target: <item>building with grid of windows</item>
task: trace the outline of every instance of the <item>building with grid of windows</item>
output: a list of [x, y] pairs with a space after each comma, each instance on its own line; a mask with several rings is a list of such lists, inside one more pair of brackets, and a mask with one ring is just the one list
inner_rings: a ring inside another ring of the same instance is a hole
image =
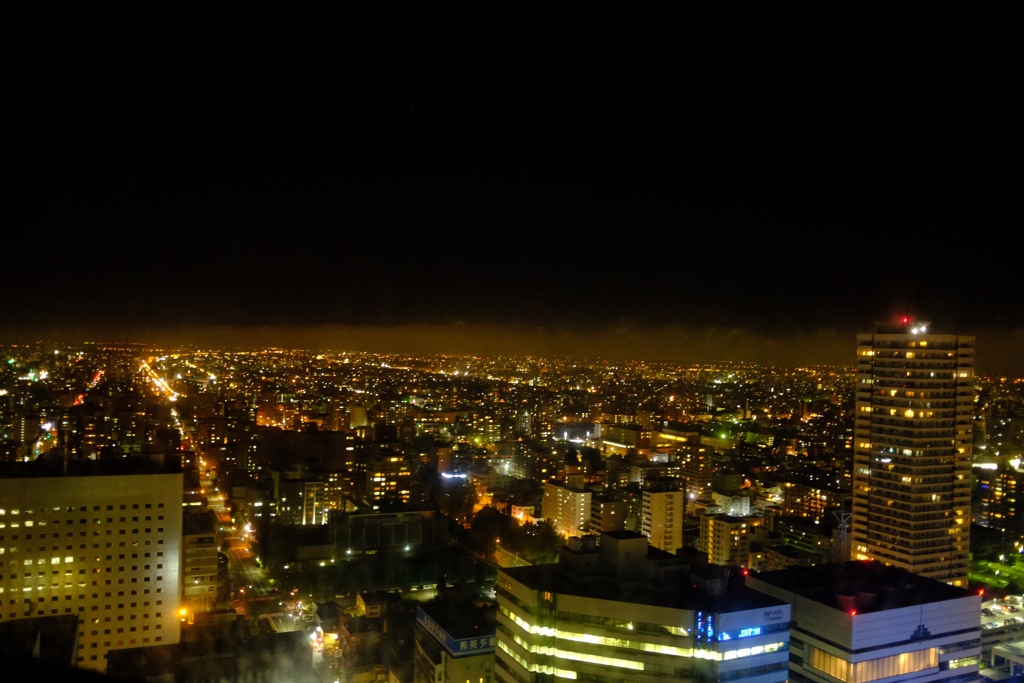
[[81, 668], [105, 671], [107, 653], [114, 649], [177, 643], [180, 635], [179, 597], [182, 583], [179, 574], [183, 517], [183, 480], [182, 473], [137, 458], [111, 461], [74, 461], [67, 464], [5, 463], [0, 471], [0, 621], [55, 615], [75, 615], [78, 620], [75, 665]]
[[876, 560], [965, 588], [968, 584], [973, 437], [975, 337], [929, 332], [927, 324], [904, 319], [896, 323], [879, 325], [877, 332], [857, 335], [856, 396], [854, 432], [854, 455], [851, 560]]
[[1014, 459], [1007, 462], [975, 462], [973, 470], [974, 488], [974, 495], [972, 503], [972, 523], [1002, 532], [1012, 538], [1018, 538], [1024, 535], [1024, 501], [1021, 497], [1021, 493], [1024, 489], [1024, 471], [1019, 460]]
[[557, 563], [499, 569], [496, 586], [498, 604], [494, 680], [499, 683], [531, 683], [556, 679], [653, 683], [662, 680], [689, 682], [719, 680], [782, 683], [788, 676], [789, 604], [743, 586], [742, 573], [704, 564], [654, 548], [639, 532], [620, 531], [568, 539]]
[[183, 517], [181, 574], [182, 578], [181, 607], [187, 611], [187, 617], [191, 620], [194, 614], [211, 611], [216, 608], [221, 588], [219, 561], [219, 550], [217, 540], [218, 523], [215, 511], [208, 508], [197, 510], [186, 508]]
[[683, 545], [685, 493], [679, 486], [651, 485], [644, 488], [642, 495], [641, 533], [648, 538], [651, 545], [671, 553], [676, 553]]
[[700, 524], [698, 544], [698, 550], [706, 554], [711, 564], [744, 567], [748, 565], [750, 552], [749, 523], [747, 519], [724, 514], [705, 514], [700, 516]]
[[781, 569], [747, 576], [746, 586], [791, 604], [790, 661], [789, 679], [795, 683], [869, 683], [883, 678], [887, 683], [910, 681], [917, 683], [972, 683], [983, 680], [979, 672], [981, 653], [981, 598], [979, 594], [875, 561], [856, 561]]
[[622, 530], [626, 528], [629, 507], [627, 502], [620, 495], [604, 494], [593, 494], [591, 500], [590, 533], [597, 534], [604, 532]]
[[366, 465], [366, 499], [377, 508], [383, 503], [392, 503], [399, 502], [406, 503], [410, 501], [412, 481], [412, 469], [408, 460], [405, 456], [397, 453], [382, 453], [369, 458]]
[[588, 531], [590, 521], [592, 492], [585, 489], [556, 482], [544, 482], [543, 487], [543, 494], [541, 510], [541, 517], [549, 521], [559, 535], [565, 537], [582, 535]]

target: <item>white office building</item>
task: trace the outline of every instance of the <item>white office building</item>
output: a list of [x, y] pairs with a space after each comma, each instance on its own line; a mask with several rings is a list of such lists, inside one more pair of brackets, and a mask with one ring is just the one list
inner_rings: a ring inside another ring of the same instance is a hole
[[[180, 632], [179, 597], [181, 589], [180, 564], [182, 529], [183, 474], [153, 471], [147, 464], [144, 474], [110, 474], [104, 462], [91, 462], [88, 474], [53, 474], [28, 466], [34, 463], [6, 463], [0, 474], [0, 621], [55, 615], [78, 615], [76, 666], [105, 672], [107, 652], [115, 649], [178, 643]], [[125, 472], [124, 461], [112, 461], [118, 472]]]
[[790, 660], [790, 680], [796, 683], [867, 683], [883, 679], [888, 683], [971, 683], [981, 680], [979, 665], [981, 657], [980, 594], [874, 561], [858, 561], [782, 569], [748, 576], [745, 585], [791, 605]]
[[619, 530], [600, 535], [570, 538], [557, 563], [499, 569], [497, 583], [498, 606], [494, 679], [499, 683], [531, 683], [554, 679], [649, 683], [723, 680], [763, 683], [784, 683], [788, 674], [790, 606], [781, 600], [744, 587], [741, 575], [704, 564], [708, 574], [694, 573], [688, 559], [654, 548], [641, 533]]

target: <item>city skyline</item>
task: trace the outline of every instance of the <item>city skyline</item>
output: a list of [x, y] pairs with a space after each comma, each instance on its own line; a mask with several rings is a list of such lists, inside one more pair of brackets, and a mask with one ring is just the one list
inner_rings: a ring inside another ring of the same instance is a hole
[[[887, 348], [888, 339], [860, 340], [856, 377], [843, 371], [447, 357], [404, 360], [374, 354], [173, 351], [138, 346], [58, 348], [46, 345], [10, 347], [1, 392], [7, 470], [0, 544], [12, 570], [5, 575], [9, 622], [23, 621], [27, 612], [39, 617], [78, 616], [77, 663], [123, 676], [125, 671], [177, 670], [179, 677], [201, 678], [211, 663], [238, 662], [239, 670], [251, 662], [247, 653], [270, 644], [258, 638], [261, 623], [302, 625], [303, 632], [323, 622], [323, 642], [296, 630], [294, 659], [264, 657], [268, 667], [312, 664], [325, 681], [332, 672], [324, 642], [346, 647], [337, 678], [354, 680], [361, 667], [386, 666], [398, 680], [424, 663], [400, 623], [412, 600], [496, 602], [500, 616], [492, 632], [477, 632], [475, 642], [492, 649], [485, 671], [537, 673], [532, 644], [546, 638], [563, 654], [558, 664], [582, 673], [613, 667], [690, 679], [711, 667], [712, 677], [785, 677], [791, 628], [808, 643], [822, 643], [816, 619], [899, 645], [887, 655], [872, 643], [849, 656], [807, 659], [809, 667], [828, 673], [865, 661], [862, 670], [959, 678], [993, 656], [995, 640], [1019, 632], [1016, 620], [985, 621], [994, 610], [979, 611], [982, 587], [1019, 593], [989, 559], [1005, 548], [1013, 563], [1015, 504], [999, 510], [1013, 519], [991, 517], [972, 552], [970, 587], [951, 593], [936, 582], [910, 592], [906, 576], [880, 581], [882, 565], [823, 566], [809, 596], [774, 596], [767, 605], [744, 584], [793, 565], [793, 578], [807, 587], [796, 564], [822, 564], [846, 549], [838, 512], [845, 509], [866, 442], [949, 451], [934, 433], [949, 416], [934, 402], [951, 398], [919, 395], [956, 376], [961, 452], [969, 459], [972, 442], [985, 450], [983, 462], [1018, 467], [1020, 386], [973, 376], [972, 339], [957, 337], [959, 359], [950, 361], [950, 338], [932, 335]], [[155, 547], [179, 535], [180, 602], [146, 602], [146, 583], [171, 580], [171, 566], [155, 559], [155, 575], [138, 574], [139, 598], [132, 602], [136, 570], [144, 571], [151, 492], [111, 476], [90, 498], [77, 493], [80, 473], [175, 463], [163, 508], [201, 509], [205, 502], [224, 526], [217, 533], [153, 526]], [[339, 608], [353, 601], [360, 622], [337, 620], [337, 639], [324, 614], [296, 617], [286, 595]], [[205, 614], [188, 601], [198, 595], [225, 605], [233, 635], [213, 648], [197, 645], [223, 615]], [[389, 641], [352, 639], [362, 628], [348, 628], [387, 609]], [[890, 491], [893, 500], [951, 490], [948, 476], [919, 472], [923, 480], [913, 492]], [[526, 595], [540, 596], [563, 615], [555, 633], [539, 633], [554, 612], [537, 611]], [[133, 643], [131, 619], [166, 619], [174, 628], [154, 626], [150, 642], [143, 621]], [[936, 594], [958, 599], [924, 618], [922, 607]], [[207, 561], [219, 546], [225, 570], [212, 573]], [[872, 474], [871, 489], [889, 472], [883, 460]], [[1013, 498], [1004, 487], [981, 502]], [[585, 483], [586, 497], [561, 496]], [[618, 502], [616, 515], [601, 510], [602, 502]], [[913, 627], [932, 640], [905, 639]], [[906, 400], [928, 413], [910, 415]]]
[[313, 17], [211, 12], [200, 21], [180, 15], [134, 35], [116, 30], [99, 16], [67, 16], [8, 43], [11, 107], [2, 119], [9, 183], [3, 213], [7, 231], [2, 340], [83, 339], [207, 345], [312, 347], [406, 353], [505, 354], [756, 362], [767, 364], [854, 364], [856, 334], [899, 314], [932, 322], [936, 330], [978, 338], [978, 371], [1021, 376], [1024, 317], [1008, 245], [991, 236], [1018, 211], [1020, 145], [1005, 86], [1013, 71], [993, 22], [943, 9], [859, 8], [815, 12], [748, 9], [744, 15], [680, 8], [614, 9], [564, 6], [537, 16], [474, 14], [476, 33], [437, 10], [386, 18], [368, 11], [319, 22]]

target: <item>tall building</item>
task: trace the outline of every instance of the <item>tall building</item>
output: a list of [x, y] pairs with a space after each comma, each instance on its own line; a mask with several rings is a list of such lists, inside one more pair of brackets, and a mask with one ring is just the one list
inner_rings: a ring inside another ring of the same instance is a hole
[[678, 451], [678, 455], [681, 466], [681, 476], [685, 482], [685, 486], [689, 501], [711, 497], [714, 470], [713, 455], [713, 450], [697, 441], [680, 444]]
[[791, 610], [789, 680], [798, 683], [868, 682], [883, 679], [889, 682], [942, 683], [989, 681], [979, 674], [981, 654], [981, 595], [878, 562], [862, 561], [789, 568], [747, 576], [746, 586], [788, 603]]
[[786, 602], [747, 588], [740, 580], [725, 580], [725, 570], [701, 576], [689, 558], [675, 556], [650, 546], [646, 538], [637, 532], [621, 531], [569, 539], [556, 563], [499, 569], [496, 585], [498, 607], [494, 672], [495, 683], [526, 683], [571, 679], [612, 682], [669, 680], [678, 682], [717, 681], [781, 683], [787, 679], [790, 611]]
[[348, 406], [349, 420], [349, 429], [354, 430], [363, 427], [369, 426], [368, 414], [366, 406], [359, 404], [352, 404]]
[[583, 489], [546, 481], [543, 485], [543, 493], [541, 517], [551, 523], [557, 533], [563, 537], [576, 536], [582, 535], [588, 531], [591, 512], [591, 504], [592, 492]]
[[178, 643], [180, 635], [179, 608], [183, 486], [183, 474], [134, 458], [109, 461], [72, 461], [68, 463], [6, 463], [0, 473], [0, 621], [55, 615], [78, 616], [76, 667], [106, 672], [108, 652], [117, 649]]
[[412, 476], [412, 469], [409, 461], [404, 455], [394, 452], [380, 452], [372, 455], [368, 458], [366, 468], [366, 498], [373, 506], [378, 506], [383, 503], [409, 502], [411, 494]]
[[723, 514], [705, 514], [700, 516], [698, 550], [707, 555], [709, 563], [717, 565], [743, 567], [748, 566], [750, 550], [748, 521], [744, 518]]
[[628, 510], [628, 503], [620, 497], [607, 494], [593, 494], [591, 501], [590, 533], [597, 534], [608, 531], [616, 531], [625, 529]]
[[969, 558], [975, 337], [928, 332], [927, 324], [903, 320], [896, 324], [881, 324], [875, 333], [857, 334], [856, 400], [855, 420], [851, 559], [872, 559], [955, 585], [967, 587]]
[[641, 533], [648, 538], [651, 545], [662, 550], [675, 554], [683, 545], [683, 520], [685, 491], [677, 488], [650, 486], [643, 490], [641, 525]]

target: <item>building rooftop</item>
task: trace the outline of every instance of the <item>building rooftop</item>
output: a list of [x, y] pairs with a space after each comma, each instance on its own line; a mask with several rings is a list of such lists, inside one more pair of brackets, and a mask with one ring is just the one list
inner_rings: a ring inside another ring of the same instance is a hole
[[794, 546], [782, 544], [765, 547], [763, 551], [770, 551], [791, 559], [796, 560], [818, 557], [820, 557], [822, 553], [814, 553]]
[[0, 653], [6, 658], [31, 658], [58, 665], [71, 665], [75, 655], [76, 633], [79, 621], [77, 615], [58, 615], [41, 617], [29, 617], [0, 622]]
[[187, 536], [203, 534], [215, 534], [219, 525], [215, 510], [206, 508], [201, 511], [186, 511], [183, 517], [183, 528], [182, 532], [183, 536]]
[[439, 625], [454, 639], [460, 639], [489, 636], [495, 635], [496, 605], [479, 606], [468, 600], [422, 602], [418, 607]]
[[0, 462], [0, 478], [32, 478], [55, 477], [102, 476], [182, 473], [180, 454], [174, 454], [178, 457], [167, 457], [163, 455], [132, 456], [123, 458], [92, 460], [65, 460], [61, 457], [43, 456], [29, 462]]
[[511, 578], [535, 590], [545, 590], [561, 594], [624, 602], [721, 613], [776, 606], [786, 603], [742, 585], [730, 585], [718, 591], [705, 591], [688, 580], [675, 581], [667, 584], [660, 584], [639, 580], [618, 580], [608, 573], [597, 576], [582, 576], [566, 572], [558, 563], [508, 568], [500, 570]]
[[972, 594], [967, 590], [875, 561], [849, 561], [851, 562], [821, 564], [805, 567], [794, 567], [755, 574], [756, 579], [809, 599], [844, 610], [855, 604], [858, 613], [864, 613], [944, 601], [965, 597]]
[[722, 512], [724, 513], [714, 513], [706, 516], [717, 520], [729, 523], [745, 523], [751, 521], [742, 516], [732, 515]]
[[876, 331], [880, 334], [893, 334], [922, 333], [930, 332], [931, 323], [927, 321], [918, 321], [911, 318], [897, 318], [899, 319], [880, 321], [876, 322]]
[[312, 654], [307, 633], [298, 630], [280, 633], [262, 633], [258, 635], [247, 635], [240, 631], [227, 638], [221, 637], [219, 631], [214, 637], [183, 641], [179, 643], [112, 650], [108, 655], [108, 675], [114, 680], [126, 681], [165, 680], [193, 681], [251, 677], [258, 671], [265, 680], [281, 680], [283, 675], [298, 683], [318, 683], [319, 679], [312, 665]]
[[503, 568], [500, 572], [534, 590], [544, 590], [562, 594], [632, 603], [716, 612], [727, 612], [774, 606], [785, 604], [778, 599], [746, 587], [739, 569], [708, 565], [705, 555], [691, 558], [672, 554], [649, 545], [646, 538], [636, 532], [619, 530], [601, 533], [599, 544], [593, 536], [583, 537], [563, 548], [558, 563], [518, 567]]

